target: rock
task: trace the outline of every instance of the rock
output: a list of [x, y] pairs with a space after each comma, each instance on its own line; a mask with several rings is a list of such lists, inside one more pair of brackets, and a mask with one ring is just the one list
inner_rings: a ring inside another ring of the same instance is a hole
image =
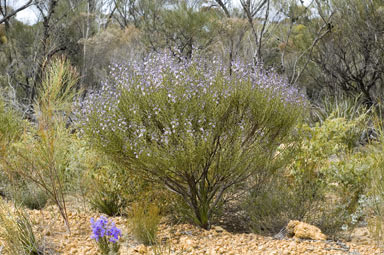
[[315, 226], [303, 222], [297, 221], [292, 221], [292, 220], [288, 223], [287, 228], [287, 230], [288, 236], [302, 239], [321, 240], [326, 240], [326, 235], [323, 234], [320, 229]]
[[217, 233], [221, 233], [225, 231], [222, 227], [218, 226], [215, 226], [211, 229], [213, 230], [217, 232]]
[[357, 243], [363, 245], [373, 244], [373, 240], [370, 236], [369, 231], [366, 227], [357, 227], [359, 228], [355, 228], [351, 234], [351, 241], [355, 243]]
[[287, 232], [286, 228], [282, 228], [284, 229], [281, 229], [278, 233], [273, 236], [274, 239], [281, 240], [285, 238], [287, 234]]
[[144, 245], [143, 244], [139, 245], [139, 246], [135, 248], [135, 251], [140, 254], [146, 254], [147, 252], [147, 247]]
[[193, 247], [194, 242], [192, 240], [185, 236], [184, 236], [180, 238], [180, 244], [184, 247], [182, 248], [187, 249], [189, 247]]

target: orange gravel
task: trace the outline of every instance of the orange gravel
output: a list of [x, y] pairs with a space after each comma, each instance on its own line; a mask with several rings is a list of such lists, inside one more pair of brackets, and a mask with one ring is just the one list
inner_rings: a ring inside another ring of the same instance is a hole
[[[367, 255], [384, 254], [384, 249], [375, 245], [373, 241], [369, 241], [359, 242], [359, 239], [352, 242], [319, 241], [303, 240], [288, 238], [279, 240], [254, 234], [238, 234], [230, 233], [218, 226], [214, 226], [211, 230], [207, 231], [191, 225], [185, 224], [171, 226], [164, 224], [160, 225], [158, 238], [160, 244], [156, 246], [145, 246], [136, 242], [129, 231], [126, 219], [119, 217], [114, 217], [113, 220], [118, 227], [122, 229], [123, 233], [121, 240], [121, 255], [130, 254], [225, 254], [239, 255], [245, 254], [281, 255], [291, 255], [320, 254], [329, 255], [334, 254]], [[90, 237], [91, 233], [90, 222], [91, 217], [98, 218], [100, 214], [84, 210], [71, 210], [69, 214], [71, 229], [71, 234], [68, 233], [55, 207], [50, 206], [41, 211], [32, 210], [28, 212], [36, 228], [36, 232], [42, 234], [43, 240], [46, 245], [54, 254], [73, 255], [97, 255], [97, 246], [94, 241]]]

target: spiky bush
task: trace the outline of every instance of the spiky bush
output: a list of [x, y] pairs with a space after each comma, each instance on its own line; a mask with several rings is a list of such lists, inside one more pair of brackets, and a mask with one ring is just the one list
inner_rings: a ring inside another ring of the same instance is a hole
[[9, 150], [11, 144], [19, 140], [19, 139], [23, 133], [24, 125], [25, 124], [20, 114], [9, 106], [6, 103], [0, 94], [0, 195], [9, 195], [8, 188], [10, 181], [13, 177], [8, 175], [4, 170], [4, 167], [1, 163], [2, 159], [8, 154]]
[[273, 72], [267, 72], [260, 66], [234, 63], [231, 76], [218, 60], [208, 60], [195, 55], [190, 61], [164, 54], [151, 54], [144, 62], [112, 66], [110, 76], [99, 93], [94, 93], [85, 101], [82, 109], [83, 117], [81, 121], [83, 131], [93, 145], [130, 171], [148, 179], [163, 183], [167, 188], [180, 195], [190, 208], [191, 216], [197, 224], [204, 228], [209, 228], [212, 215], [228, 188], [243, 181], [251, 175], [256, 175], [265, 171], [264, 167], [272, 158], [276, 149], [289, 133], [301, 114], [304, 104], [303, 96], [294, 88], [289, 86], [284, 79]]
[[7, 146], [16, 139], [20, 137], [23, 131], [23, 122], [20, 114], [14, 110], [6, 104], [1, 96], [0, 97], [0, 145], [2, 150], [5, 150]]
[[37, 123], [34, 126], [31, 122], [17, 143], [13, 143], [8, 151], [7, 155], [1, 158], [1, 162], [8, 174], [20, 176], [24, 181], [33, 182], [41, 188], [58, 207], [61, 214], [69, 230], [69, 225], [64, 195], [67, 169], [71, 160], [70, 147], [73, 140], [69, 130], [66, 127], [67, 119], [71, 111], [72, 103], [76, 93], [74, 88], [77, 83], [77, 73], [64, 58], [52, 60], [47, 66], [41, 86], [38, 94], [38, 98], [34, 105], [35, 114]]

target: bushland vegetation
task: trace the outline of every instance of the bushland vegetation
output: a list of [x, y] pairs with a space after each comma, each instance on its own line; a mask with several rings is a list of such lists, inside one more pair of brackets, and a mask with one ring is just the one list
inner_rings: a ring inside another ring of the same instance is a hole
[[[75, 1], [31, 0], [19, 7], [0, 0], [0, 174], [0, 236], [7, 251], [22, 254], [44, 254], [44, 248], [32, 230], [31, 223], [23, 208], [43, 210], [48, 203], [56, 205], [70, 232], [66, 203], [69, 196], [79, 198], [85, 206], [108, 216], [129, 217], [129, 227], [140, 242], [150, 245], [157, 244], [157, 226], [163, 218], [169, 223], [186, 221], [208, 230], [212, 225], [229, 222], [224, 226], [230, 229], [233, 222], [243, 230], [268, 235], [279, 233], [290, 220], [299, 220], [319, 226], [330, 237], [347, 233], [357, 226], [367, 225], [378, 241], [383, 241], [384, 221], [384, 190], [383, 74], [383, 20], [384, 5], [383, 1], [337, 0], [318, 1], [240, 0], [239, 4], [222, 0], [201, 1], [197, 0], [115, 0], [111, 1], [85, 0]], [[93, 221], [94, 238], [105, 254], [119, 251], [118, 239], [121, 234], [112, 221], [101, 218]], [[16, 15], [26, 8], [34, 8], [39, 15], [36, 20], [28, 24], [19, 21]], [[15, 204], [15, 210], [9, 211], [6, 203]]]

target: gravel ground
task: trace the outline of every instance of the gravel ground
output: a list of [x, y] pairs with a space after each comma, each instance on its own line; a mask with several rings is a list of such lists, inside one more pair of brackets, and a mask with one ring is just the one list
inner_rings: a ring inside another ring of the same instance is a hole
[[[159, 235], [160, 245], [149, 247], [137, 243], [132, 237], [127, 228], [127, 224], [126, 220], [120, 217], [114, 217], [113, 219], [117, 226], [122, 229], [123, 233], [121, 249], [121, 254], [229, 254], [235, 255], [248, 254], [261, 254], [265, 255], [280, 254], [287, 255], [300, 254], [338, 254], [365, 255], [384, 254], [384, 249], [377, 247], [369, 238], [366, 230], [360, 231], [361, 238], [357, 236], [350, 242], [320, 241], [302, 240], [291, 238], [284, 238], [279, 240], [254, 234], [244, 234], [230, 233], [218, 226], [214, 226], [210, 231], [203, 230], [191, 225], [185, 224], [176, 225], [172, 226], [164, 224], [160, 225]], [[68, 233], [57, 211], [54, 207], [49, 207], [41, 211], [28, 211], [34, 224], [36, 224], [36, 231], [44, 236], [44, 241], [53, 254], [76, 255], [97, 255], [97, 247], [94, 241], [90, 237], [91, 233], [90, 222], [91, 217], [97, 218], [101, 215], [93, 212], [85, 212], [81, 210], [76, 211], [72, 210], [69, 213], [71, 229], [71, 234]]]

